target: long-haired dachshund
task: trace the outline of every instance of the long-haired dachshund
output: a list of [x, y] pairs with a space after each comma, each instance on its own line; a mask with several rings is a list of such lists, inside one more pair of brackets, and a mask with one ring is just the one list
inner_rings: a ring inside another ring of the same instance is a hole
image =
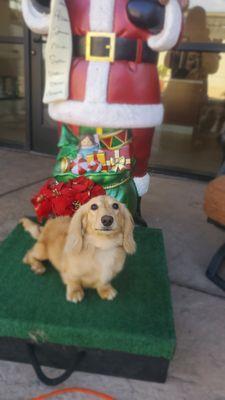
[[46, 225], [42, 227], [26, 218], [21, 220], [25, 230], [29, 232], [33, 238], [37, 239], [35, 245], [28, 251], [23, 260], [24, 263], [30, 265], [32, 270], [37, 274], [42, 274], [46, 271], [42, 261], [49, 260], [52, 264], [59, 272], [63, 281], [66, 286], [66, 299], [75, 303], [82, 301], [84, 294], [83, 288], [95, 288], [101, 298], [107, 300], [113, 300], [117, 293], [111, 284], [112, 279], [122, 270], [125, 262], [126, 254], [134, 254], [136, 247], [133, 235], [133, 229], [134, 225], [131, 215], [125, 206], [109, 196], [99, 196], [92, 199], [78, 210], [72, 218], [68, 217], [58, 217], [47, 221]]

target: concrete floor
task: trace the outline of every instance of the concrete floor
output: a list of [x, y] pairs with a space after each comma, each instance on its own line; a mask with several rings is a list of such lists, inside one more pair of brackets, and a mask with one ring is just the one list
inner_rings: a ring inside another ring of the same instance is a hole
[[[205, 184], [185, 179], [160, 176], [152, 176], [151, 193], [145, 196], [143, 203], [143, 213], [150, 226], [162, 228], [164, 233], [171, 284], [177, 339], [177, 347], [174, 359], [171, 364], [167, 383], [162, 385], [83, 373], [75, 373], [62, 387], [70, 387], [74, 386], [87, 387], [114, 395], [117, 400], [225, 400], [225, 293], [218, 289], [205, 278], [205, 270], [212, 256], [220, 245], [225, 241], [224, 233], [207, 223], [202, 208]], [[24, 214], [32, 215], [32, 208], [29, 201], [31, 197], [50, 174], [54, 162], [53, 158], [2, 149], [0, 155], [0, 240], [3, 240]], [[0, 361], [0, 400], [27, 400], [40, 394], [52, 391], [39, 382], [30, 366]], [[47, 369], [52, 376], [58, 372]]]

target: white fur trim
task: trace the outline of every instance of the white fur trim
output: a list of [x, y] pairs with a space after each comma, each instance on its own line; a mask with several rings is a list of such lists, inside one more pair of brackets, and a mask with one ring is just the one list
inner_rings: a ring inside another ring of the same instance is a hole
[[89, 62], [86, 85], [85, 101], [92, 103], [101, 103], [106, 102], [107, 97], [107, 93], [109, 74], [110, 64], [106, 62]]
[[[105, 103], [107, 98], [107, 94], [108, 82], [109, 76], [110, 64], [106, 62], [89, 62], [87, 76], [86, 86], [85, 101], [89, 103]], [[114, 14], [115, 0], [90, 0], [90, 25], [91, 31], [108, 32], [112, 32], [113, 28]]]
[[135, 183], [137, 190], [139, 196], [141, 197], [148, 192], [148, 191], [150, 184], [150, 178], [149, 174], [147, 174], [142, 177], [134, 177], [133, 179]]
[[163, 119], [163, 108], [162, 104], [152, 105], [140, 105], [120, 104], [98, 103], [81, 102], [77, 101], [69, 100], [68, 101], [58, 102], [49, 104], [49, 115], [54, 120], [70, 124], [90, 126], [96, 127], [101, 126], [112, 128], [141, 128], [154, 127], [160, 125]]
[[169, 2], [166, 6], [164, 28], [159, 34], [153, 35], [148, 39], [148, 46], [154, 50], [159, 51], [165, 51], [170, 49], [174, 47], [178, 41], [181, 30], [182, 24], [182, 13], [181, 8], [177, 0], [169, 0]]
[[33, 5], [31, 1], [32, 0], [22, 0], [22, 9], [23, 17], [27, 26], [34, 32], [38, 34], [47, 34], [48, 32], [49, 20], [49, 14], [39, 12]]
[[91, 0], [90, 3], [90, 27], [91, 31], [106, 32], [112, 32], [113, 26], [114, 14], [115, 0]]

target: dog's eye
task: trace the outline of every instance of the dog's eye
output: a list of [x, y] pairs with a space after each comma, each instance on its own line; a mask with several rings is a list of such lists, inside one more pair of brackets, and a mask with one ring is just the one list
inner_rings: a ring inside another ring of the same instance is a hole
[[95, 211], [95, 210], [99, 209], [98, 208], [97, 204], [92, 204], [91, 207], [91, 209]]
[[114, 207], [112, 208], [116, 210], [120, 207], [119, 206], [117, 203], [113, 203], [112, 207]]

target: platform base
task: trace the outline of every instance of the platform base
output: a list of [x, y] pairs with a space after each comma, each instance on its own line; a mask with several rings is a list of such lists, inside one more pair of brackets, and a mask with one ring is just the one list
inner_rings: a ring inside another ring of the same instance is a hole
[[206, 272], [206, 275], [208, 278], [210, 280], [215, 284], [221, 289], [225, 292], [225, 279], [220, 276], [221, 268], [222, 270], [225, 260], [225, 244], [223, 244], [218, 250], [214, 256], [213, 257], [210, 263]]
[[[217, 251], [210, 262], [210, 263], [207, 269], [206, 274], [207, 278], [210, 280], [221, 289], [225, 292], [225, 277], [221, 277], [222, 268], [224, 271], [225, 253], [225, 244], [223, 244]], [[206, 221], [216, 226], [220, 229], [224, 231], [225, 231], [225, 226], [216, 221], [213, 220], [209, 218]]]
[[[126, 378], [147, 381], [152, 381], [160, 383], [165, 383], [169, 364], [169, 360], [163, 358], [135, 355], [127, 353], [112, 351], [88, 349], [83, 349], [72, 346], [65, 346], [46, 343], [44, 344], [35, 345], [37, 357], [40, 365], [61, 369], [68, 370], [75, 360], [75, 367], [73, 372], [79, 371]], [[20, 362], [29, 364], [33, 364], [28, 350], [28, 344], [33, 344], [33, 342], [14, 338], [0, 338], [0, 359], [8, 361]], [[78, 352], [83, 352], [80, 360], [76, 363]]]
[[[78, 305], [67, 302], [65, 296], [65, 288], [57, 272], [50, 264], [46, 264], [47, 270], [43, 276], [36, 276], [29, 267], [22, 263], [23, 256], [34, 242], [20, 224], [0, 247], [0, 359], [28, 363], [32, 364], [39, 378], [48, 385], [60, 384], [76, 370], [149, 381], [162, 382], [166, 380], [169, 363], [173, 356], [175, 348], [175, 336], [169, 284], [162, 232], [156, 229], [142, 228], [135, 228], [135, 238], [137, 245], [136, 255], [127, 258], [124, 270], [118, 276], [113, 283], [119, 294], [113, 302], [102, 301], [95, 290], [85, 290], [85, 299]], [[67, 369], [61, 376], [52, 380], [44, 375], [40, 365]]]

